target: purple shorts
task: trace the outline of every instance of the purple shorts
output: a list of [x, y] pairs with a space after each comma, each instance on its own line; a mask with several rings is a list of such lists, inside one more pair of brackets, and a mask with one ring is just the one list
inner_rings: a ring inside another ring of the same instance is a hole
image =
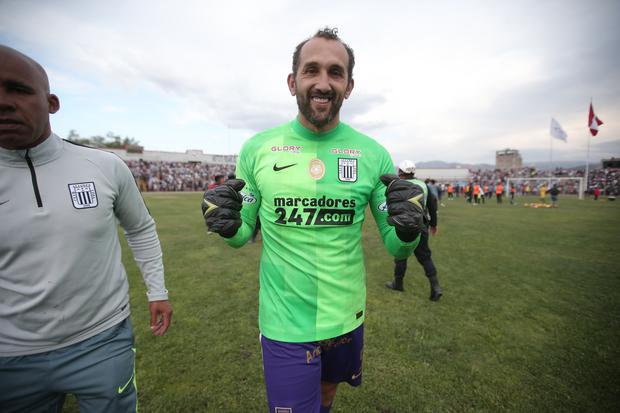
[[346, 382], [353, 386], [360, 386], [362, 379], [362, 360], [364, 333], [363, 324], [353, 331], [331, 339], [304, 343], [292, 343], [276, 341], [261, 336], [264, 374], [270, 413], [311, 413], [319, 411], [321, 398], [321, 381], [335, 383]]

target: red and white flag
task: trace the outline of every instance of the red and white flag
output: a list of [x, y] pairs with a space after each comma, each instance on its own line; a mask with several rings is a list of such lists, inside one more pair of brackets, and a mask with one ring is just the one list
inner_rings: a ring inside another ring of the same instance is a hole
[[596, 136], [598, 132], [598, 127], [604, 123], [594, 114], [592, 103], [590, 105], [589, 112], [588, 123], [590, 131], [592, 135], [592, 136]]

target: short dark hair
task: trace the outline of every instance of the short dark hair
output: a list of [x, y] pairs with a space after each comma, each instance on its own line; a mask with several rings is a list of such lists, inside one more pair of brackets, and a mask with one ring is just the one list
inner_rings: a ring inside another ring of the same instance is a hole
[[292, 71], [294, 76], [296, 75], [299, 65], [300, 52], [304, 45], [310, 40], [314, 38], [321, 38], [329, 40], [335, 40], [340, 42], [344, 46], [349, 58], [349, 62], [347, 71], [348, 73], [348, 81], [352, 81], [353, 70], [355, 63], [355, 59], [353, 50], [339, 38], [337, 28], [326, 27], [318, 30], [312, 37], [306, 39], [297, 45], [293, 54]]

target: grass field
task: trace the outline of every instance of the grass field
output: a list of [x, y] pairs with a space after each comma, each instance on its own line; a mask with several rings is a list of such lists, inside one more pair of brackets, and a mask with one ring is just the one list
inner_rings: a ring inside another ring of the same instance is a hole
[[[467, 205], [462, 198], [448, 202], [440, 210], [439, 234], [430, 243], [445, 295], [438, 304], [428, 301], [428, 284], [418, 263], [411, 259], [403, 294], [387, 290], [383, 283], [391, 278], [393, 263], [382, 246], [370, 213], [364, 228], [368, 295], [363, 385], [356, 389], [341, 385], [332, 412], [620, 412], [620, 202], [580, 200], [561, 197], [559, 209], [533, 209], [490, 202], [482, 206]], [[126, 266], [130, 277], [132, 312], [138, 355], [137, 377], [141, 412], [266, 412], [257, 322], [258, 266], [261, 243], [249, 244], [238, 251], [229, 247], [216, 235], [207, 235], [199, 210], [201, 194], [145, 194], [146, 202], [156, 220], [165, 257], [166, 279], [175, 313], [173, 323], [166, 337], [156, 338], [149, 334], [146, 298], [139, 274], [124, 244]], [[65, 411], [76, 411], [74, 399], [68, 401]]]

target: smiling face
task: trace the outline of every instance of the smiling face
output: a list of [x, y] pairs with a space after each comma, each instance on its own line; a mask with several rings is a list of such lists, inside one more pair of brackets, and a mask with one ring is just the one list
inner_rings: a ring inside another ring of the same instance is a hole
[[59, 109], [59, 101], [57, 97], [49, 93], [49, 86], [46, 73], [37, 63], [13, 49], [0, 45], [0, 147], [7, 149], [24, 149], [36, 146], [47, 138], [51, 133], [49, 114], [54, 113]]
[[292, 73], [288, 75], [288, 84], [291, 94], [296, 97], [299, 110], [299, 120], [307, 128], [316, 132], [321, 132], [333, 129], [339, 122], [339, 111], [344, 99], [348, 98], [354, 86], [353, 79], [349, 79], [347, 70], [349, 62], [349, 57], [345, 48], [340, 41], [321, 38], [312, 38], [302, 47], [299, 58], [299, 66], [296, 74]]

